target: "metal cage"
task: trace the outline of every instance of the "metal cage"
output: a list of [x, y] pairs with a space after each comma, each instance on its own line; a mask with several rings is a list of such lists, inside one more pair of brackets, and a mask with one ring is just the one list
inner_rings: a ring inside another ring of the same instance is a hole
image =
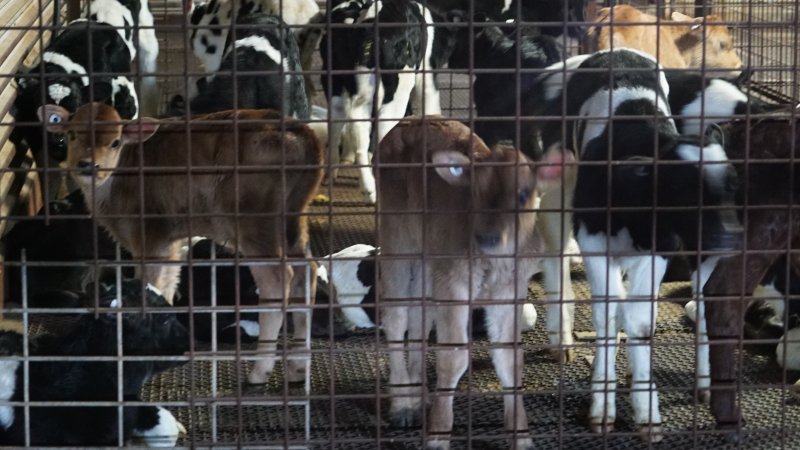
[[[800, 404], [797, 329], [791, 279], [796, 254], [794, 192], [782, 192], [772, 204], [750, 203], [750, 174], [761, 174], [759, 163], [773, 164], [777, 187], [796, 190], [794, 149], [798, 101], [798, 19], [800, 0], [625, 2], [583, 1], [579, 21], [565, 14], [555, 23], [525, 17], [520, 24], [540, 36], [543, 28], [588, 30], [600, 8], [629, 3], [657, 17], [662, 28], [674, 10], [693, 16], [713, 14], [728, 28], [747, 76], [739, 85], [749, 98], [782, 106], [768, 118], [747, 108], [737, 112], [722, 144], [742, 149], [744, 155], [729, 158], [741, 181], [734, 211], [744, 230], [735, 248], [704, 253], [681, 246], [666, 252], [635, 253], [649, 257], [669, 256], [673, 261], [662, 285], [647, 302], [659, 304], [652, 337], [634, 339], [628, 329], [601, 345], [592, 318], [592, 303], [625, 301], [593, 294], [579, 251], [565, 246], [531, 255], [515, 248], [504, 258], [568, 259], [575, 298], [547, 291], [540, 269], [530, 280], [524, 302], [538, 311], [517, 342], [490, 342], [477, 309], [494, 304], [492, 298], [471, 298], [466, 342], [438, 343], [436, 337], [390, 344], [379, 326], [359, 328], [346, 313], [364, 310], [377, 325], [394, 299], [383, 298], [381, 264], [413, 259], [442, 269], [449, 258], [468, 261], [471, 279], [487, 256], [471, 247], [454, 256], [429, 251], [330, 256], [356, 243], [396, 249], [398, 245], [378, 229], [393, 214], [378, 194], [377, 205], [364, 199], [359, 169], [374, 167], [380, 191], [382, 171], [411, 169], [395, 161], [383, 165], [377, 155], [363, 167], [331, 159], [330, 128], [359, 121], [371, 124], [367, 146], [377, 149], [381, 123], [402, 117], [377, 117], [379, 106], [364, 107], [368, 117], [336, 116], [328, 96], [337, 77], [357, 73], [375, 83], [403, 71], [381, 67], [381, 54], [362, 55], [356, 67], [324, 69], [323, 59], [346, 58], [339, 39], [305, 52], [300, 40], [301, 71], [289, 68], [278, 50], [281, 69], [243, 74], [242, 58], [220, 72], [233, 78], [232, 98], [215, 98], [235, 105], [247, 100], [238, 88], [249, 77], [282, 76], [275, 88], [286, 97], [290, 76], [302, 76], [311, 111], [309, 117], [251, 121], [225, 117], [212, 132], [230, 137], [217, 143], [237, 147], [247, 126], [269, 126], [284, 137], [296, 121], [325, 130], [321, 164], [248, 166], [240, 161], [153, 168], [134, 163], [127, 174], [141, 179], [137, 192], [119, 203], [143, 203], [153, 193], [147, 179], [174, 177], [194, 190], [192, 178], [215, 170], [232, 179], [272, 170], [280, 199], [272, 212], [196, 210], [191, 198], [170, 214], [184, 226], [182, 259], [133, 258], [102, 229], [111, 220], [149, 221], [160, 216], [143, 205], [133, 215], [107, 218], [84, 209], [64, 212], [64, 195], [77, 187], [69, 176], [78, 169], [27, 146], [13, 131], [42, 124], [18, 119], [20, 82], [72, 19], [88, 16], [89, 2], [0, 0], [0, 230], [4, 233], [0, 333], [0, 446], [145, 446], [159, 443], [194, 448], [420, 449], [443, 436], [432, 429], [430, 403], [452, 395], [453, 427], [445, 439], [453, 449], [509, 448], [520, 433], [527, 433], [536, 449], [711, 448], [800, 449]], [[466, 47], [466, 67], [420, 65], [418, 72], [435, 74], [442, 114], [422, 122], [460, 121], [472, 130], [469, 145], [477, 141], [476, 127], [506, 126], [513, 141], [542, 138], [527, 132], [535, 124], [556, 124], [564, 147], [578, 142], [570, 127], [593, 114], [528, 114], [533, 80], [548, 73], [542, 68], [522, 68], [522, 51], [513, 67], [487, 69], [476, 62], [477, 35], [492, 25], [510, 31], [513, 23], [487, 18], [481, 9], [492, 1], [414, 0], [447, 11], [460, 9], [461, 20], [433, 27], [462, 34], [450, 44]], [[190, 100], [208, 75], [190, 47], [197, 31], [207, 29], [235, 54], [237, 35], [250, 29], [228, 20], [193, 25], [187, 1], [149, 0], [159, 47], [158, 71], [146, 74], [135, 62], [128, 76], [139, 89], [148, 75], [157, 79], [157, 111], [145, 111], [140, 97], [139, 117], [155, 115], [170, 128], [195, 119]], [[658, 386], [662, 424], [658, 444], [635, 423], [628, 353], [620, 351], [611, 382], [618, 393], [614, 432], [594, 433], [589, 429], [596, 347], [614, 342], [634, 346], [652, 345], [652, 378]], [[696, 354], [701, 335], [683, 308], [693, 299], [691, 267], [710, 255], [738, 261], [741, 280], [713, 279], [720, 291], [706, 291], [711, 351], [711, 406], [700, 400]], [[399, 349], [422, 352], [420, 424], [406, 427], [392, 424], [389, 358]], [[260, 215], [279, 224], [273, 232], [285, 237], [289, 224], [307, 220], [309, 239], [305, 253], [245, 256], [236, 242], [239, 231]], [[347, 1], [314, 1], [321, 11], [308, 22], [278, 28], [299, 37], [361, 29], [376, 48], [392, 30], [414, 28], [405, 23], [373, 21], [365, 8], [354, 22], [332, 23], [326, 12]], [[156, 307], [146, 301], [153, 294], [144, 287], [125, 295], [122, 281], [157, 265], [184, 269], [181, 303]], [[248, 374], [265, 351], [245, 328], [275, 309], [283, 313], [274, 370], [265, 384], [249, 385]], [[751, 263], [766, 255], [786, 257], [783, 277], [762, 298], [785, 301], [786, 310], [778, 316], [762, 307], [748, 309]], [[154, 340], [152, 335], [140, 337], [125, 324], [141, 317], [185, 324], [185, 349], [170, 354], [157, 342], [150, 354], [137, 354], [130, 339]], [[250, 267], [278, 267], [286, 273], [305, 273], [300, 302], [285, 291], [280, 303], [260, 304]], [[66, 379], [61, 397], [35, 383], [54, 361], [70, 362], [110, 385], [70, 396], [75, 382]], [[485, 118], [476, 111], [475, 76], [504, 73], [512, 80], [488, 95], [513, 99], [509, 114]], [[288, 176], [304, 171], [336, 169], [339, 177], [318, 184], [302, 211], [289, 211], [284, 199]], [[136, 407], [161, 407], [183, 425], [185, 432], [159, 440], [126, 422]], [[554, 359], [548, 334], [546, 305], [574, 307], [573, 342], [554, 349], [569, 352], [568, 360]], [[466, 348], [470, 361], [455, 390], [437, 389], [437, 352]], [[353, 295], [343, 283], [322, 302], [311, 262], [326, 266], [328, 285], [353, 262], [366, 261], [373, 267], [341, 283], [358, 281], [364, 289]], [[238, 231], [202, 257], [192, 230], [210, 217]], [[492, 366], [494, 349], [519, 349], [525, 360], [512, 363], [522, 376], [519, 387], [502, 386]], [[42, 354], [81, 334], [107, 327], [102, 354], [73, 348]], [[522, 395], [528, 428], [504, 429], [503, 398], [511, 392]], [[597, 48], [596, 35], [554, 37], [565, 57], [586, 54]], [[137, 393], [126, 392], [124, 382], [141, 361], [158, 368]], [[423, 307], [423, 318], [433, 317], [445, 301], [427, 294], [398, 300]], [[486, 211], [471, 205], [462, 217], [532, 214], [538, 206]], [[517, 0], [496, 7], [513, 16], [542, 7], [538, 0]], [[774, 248], [749, 247], [751, 240], [788, 228]], [[291, 337], [289, 313], [306, 313], [306, 335]], [[298, 360], [310, 364], [301, 381], [289, 382], [286, 369]], [[78, 422], [45, 438], [31, 421], [64, 424]], [[87, 123], [90, 147], [98, 147], [105, 121]], [[183, 131], [189, 156], [202, 138], [193, 124]], [[424, 113], [428, 105], [422, 96], [412, 99], [402, 113]], [[593, 166], [579, 157], [557, 163], [563, 171]], [[426, 187], [435, 172], [433, 161], [416, 164]], [[753, 211], [772, 211], [775, 228], [753, 229], [763, 224]], [[46, 86], [50, 69], [40, 66], [27, 76]], [[426, 221], [443, 214], [424, 203], [415, 213]], [[173, 118], [166, 117], [177, 93], [187, 108]], [[86, 192], [88, 202], [101, 191], [96, 169]], [[257, 5], [258, 0], [210, 0], [209, 10], [220, 4]], [[112, 436], [92, 435], [98, 421], [112, 422]], [[575, 211], [565, 193], [564, 206], [550, 213], [564, 219]], [[109, 73], [90, 68], [81, 77], [100, 83]], [[302, 2], [263, 0], [282, 11]], [[563, 85], [576, 68], [560, 68], [555, 78]], [[427, 273], [416, 275], [427, 288], [441, 281]], [[778, 121], [788, 136], [777, 136], [764, 122]], [[362, 97], [373, 103], [384, 98], [384, 87]], [[656, 216], [669, 209], [651, 205], [637, 209]], [[623, 165], [609, 159], [599, 164], [610, 172]], [[512, 167], [540, 167], [531, 160], [516, 160]], [[74, 430], [85, 442], [60, 440]], [[135, 299], [132, 306], [109, 303], [110, 299]], [[767, 143], [786, 143], [782, 151], [770, 152]], [[286, 139], [275, 147], [288, 159]], [[695, 205], [697, 212], [716, 211], [715, 206]], [[354, 142], [353, 131], [347, 127], [343, 141]], [[474, 223], [464, 220], [463, 230], [474, 231]], [[626, 120], [599, 115], [594, 121]], [[236, 195], [253, 185], [237, 184]], [[406, 0], [381, 0], [382, 7]], [[657, 160], [655, 172], [670, 165]], [[424, 81], [414, 88], [429, 93]], [[767, 333], [783, 327], [782, 337]], [[466, 169], [481, 167], [474, 159]], [[208, 339], [197, 338], [207, 327]], [[510, 42], [523, 38], [511, 32]]]

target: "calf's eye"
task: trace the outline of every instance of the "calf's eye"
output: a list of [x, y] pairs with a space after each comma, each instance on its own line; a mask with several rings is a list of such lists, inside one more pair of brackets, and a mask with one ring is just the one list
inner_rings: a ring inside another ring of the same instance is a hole
[[110, 145], [111, 148], [114, 149], [120, 147], [121, 143], [120, 139], [115, 139]]
[[519, 203], [521, 206], [525, 205], [530, 197], [531, 193], [531, 190], [527, 189], [526, 189], [519, 192], [519, 198], [518, 196]]
[[63, 119], [60, 115], [56, 114], [51, 114], [48, 119], [49, 123], [54, 124], [60, 123], [64, 120]]

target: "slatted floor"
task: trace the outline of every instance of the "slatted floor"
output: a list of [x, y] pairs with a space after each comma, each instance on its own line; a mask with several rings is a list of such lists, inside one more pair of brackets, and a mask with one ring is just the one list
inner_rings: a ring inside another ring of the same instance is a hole
[[[387, 421], [388, 400], [384, 389], [388, 374], [385, 354], [376, 353], [376, 333], [364, 330], [332, 342], [327, 339], [313, 339], [311, 387], [311, 443], [304, 442], [304, 410], [300, 407], [240, 406], [212, 406], [212, 362], [193, 363], [165, 373], [147, 386], [143, 397], [154, 402], [184, 401], [191, 396], [197, 400], [196, 406], [170, 408], [190, 431], [182, 444], [202, 447], [216, 439], [217, 445], [260, 445], [309, 444], [310, 448], [367, 449], [381, 448], [411, 449], [420, 447], [421, 429], [392, 429]], [[578, 359], [562, 366], [554, 362], [545, 348], [544, 309], [538, 304], [539, 322], [534, 330], [524, 334], [525, 363], [524, 374], [525, 404], [537, 449], [647, 449], [633, 429], [631, 404], [625, 388], [626, 356], [622, 350], [619, 355], [619, 389], [617, 432], [604, 436], [589, 434], [587, 426], [592, 349], [590, 340], [579, 340]], [[661, 393], [661, 407], [667, 437], [654, 448], [732, 448], [711, 430], [712, 418], [707, 407], [691, 400], [694, 375], [694, 333], [679, 304], [689, 293], [688, 283], [671, 283], [663, 286], [654, 351], [654, 376]], [[747, 442], [742, 448], [754, 449], [800, 448], [800, 404], [785, 398], [781, 372], [771, 356], [745, 350], [742, 403], [747, 420]], [[461, 382], [455, 405], [455, 436], [461, 439], [453, 448], [491, 449], [504, 448], [502, 406], [499, 387], [485, 341], [476, 342], [470, 371]], [[358, 202], [357, 179], [345, 177], [334, 187], [333, 223], [324, 214], [312, 222], [312, 248], [316, 256], [356, 243], [372, 242], [374, 223], [370, 208]], [[251, 387], [241, 384], [248, 367], [230, 362], [217, 362], [216, 399], [235, 401], [239, 388], [244, 402], [304, 397], [302, 387], [285, 386], [278, 371], [267, 387]], [[592, 334], [590, 309], [586, 301], [577, 305], [575, 331], [580, 335]], [[579, 266], [575, 266], [576, 293], [580, 299], [588, 298], [589, 290]], [[544, 296], [539, 282], [532, 282], [529, 300], [535, 303]], [[434, 358], [428, 355], [428, 380], [435, 380]], [[316, 204], [314, 212], [328, 212], [329, 204]]]

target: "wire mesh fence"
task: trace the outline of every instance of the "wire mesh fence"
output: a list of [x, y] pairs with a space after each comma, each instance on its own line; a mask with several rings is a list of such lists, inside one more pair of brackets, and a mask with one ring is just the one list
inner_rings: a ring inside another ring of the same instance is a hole
[[215, 448], [449, 449], [800, 448], [800, 346], [795, 204], [798, 1], [648, 1], [277, 0], [0, 2], [0, 132], [3, 305], [0, 334], [0, 447], [165, 446]]

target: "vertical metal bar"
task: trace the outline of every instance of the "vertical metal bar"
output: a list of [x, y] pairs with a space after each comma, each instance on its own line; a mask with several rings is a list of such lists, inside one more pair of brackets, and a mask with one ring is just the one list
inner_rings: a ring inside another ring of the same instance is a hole
[[31, 420], [30, 379], [30, 341], [29, 336], [30, 322], [29, 315], [27, 264], [26, 250], [23, 248], [20, 259], [21, 267], [22, 299], [23, 354], [23, 398], [24, 404], [23, 408], [24, 412], [24, 442], [26, 447], [31, 447], [31, 438], [30, 429]]
[[694, 17], [700, 17], [705, 16], [711, 14], [711, 10], [712, 6], [711, 4], [711, 0], [695, 0], [695, 6]]
[[[211, 350], [212, 354], [217, 354], [219, 350], [218, 345], [217, 320], [218, 320], [216, 308], [218, 304], [217, 279], [216, 248], [216, 244], [211, 242], [210, 259], [209, 257], [211, 277], [210, 278], [210, 306], [212, 307], [211, 318]], [[219, 364], [221, 362], [215, 359], [210, 362], [211, 366], [211, 435], [212, 443], [218, 442], [218, 384], [219, 380], [218, 376]], [[190, 304], [194, 303], [191, 298]], [[189, 268], [191, 274], [191, 266]]]

